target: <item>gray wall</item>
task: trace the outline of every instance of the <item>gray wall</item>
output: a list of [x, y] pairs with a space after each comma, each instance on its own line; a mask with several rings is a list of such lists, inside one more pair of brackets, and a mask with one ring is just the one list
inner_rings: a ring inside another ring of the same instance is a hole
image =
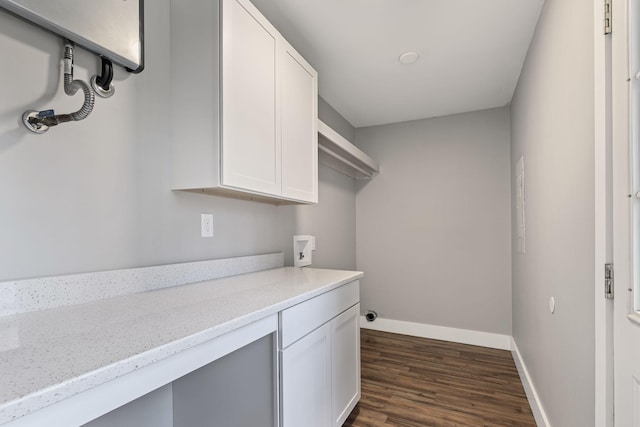
[[357, 252], [357, 268], [366, 272], [361, 287], [362, 309], [373, 309], [385, 318], [511, 335], [510, 196], [509, 109], [503, 108], [418, 121], [356, 129], [357, 145], [380, 163], [380, 174], [360, 187], [356, 196]]
[[[552, 425], [557, 426], [594, 426], [594, 302], [593, 297], [594, 273], [594, 145], [593, 4], [579, 0], [546, 0], [542, 14], [511, 106], [512, 128], [512, 169], [520, 156], [524, 156], [525, 174], [526, 254], [513, 253], [513, 335]], [[548, 309], [548, 299], [555, 296], [557, 308], [553, 316]], [[515, 204], [512, 209], [515, 226]]]
[[[304, 205], [296, 206], [291, 213], [295, 234], [307, 234], [316, 236], [316, 250], [312, 255], [313, 263], [311, 267], [356, 270], [356, 227], [355, 180], [320, 163], [319, 168], [319, 197], [320, 203], [316, 205]], [[292, 236], [287, 236], [285, 257], [288, 264], [293, 264]]]
[[[147, 2], [145, 8], [146, 69], [140, 75], [130, 75], [117, 67], [115, 81], [116, 93], [110, 100], [98, 99], [93, 114], [83, 122], [62, 125], [43, 135], [29, 135], [19, 119], [25, 110], [51, 108], [61, 113], [77, 110], [82, 102], [81, 94], [71, 98], [64, 94], [60, 81], [61, 39], [0, 11], [0, 50], [6, 59], [0, 70], [0, 169], [0, 281], [13, 279], [264, 253], [289, 250], [297, 222], [306, 223], [307, 210], [294, 207], [282, 207], [210, 196], [170, 191], [169, 96], [169, 0]], [[333, 171], [321, 171], [319, 209], [348, 216], [328, 218], [328, 227], [313, 229], [318, 237], [318, 258], [328, 267], [335, 261], [320, 254], [334, 245], [347, 253], [336, 259], [335, 266], [346, 266], [344, 259], [355, 258], [355, 236], [337, 236], [333, 230], [352, 224], [349, 184]], [[76, 76], [85, 80], [98, 71], [98, 59], [77, 48]], [[215, 238], [200, 238], [200, 215], [203, 211], [213, 213]]]
[[321, 120], [346, 139], [354, 144], [356, 135], [356, 129], [339, 113], [321, 97], [318, 98], [318, 115]]
[[[317, 236], [316, 251], [313, 252], [313, 267], [356, 270], [356, 223], [355, 180], [326, 166], [322, 162], [319, 166], [319, 197], [320, 203], [316, 205], [303, 205], [294, 207], [295, 225], [295, 234], [308, 234]], [[323, 99], [319, 97], [318, 104], [318, 114], [320, 119], [350, 141], [355, 141], [355, 128]], [[287, 260], [292, 259], [292, 254], [287, 253]], [[287, 251], [292, 244], [288, 242]]]
[[[292, 231], [284, 236], [285, 240], [282, 245], [285, 249], [285, 258], [288, 265], [293, 265], [292, 235], [316, 235], [316, 249], [313, 253], [313, 267], [352, 270], [356, 270], [355, 180], [320, 163], [319, 168], [319, 203], [315, 205], [304, 205], [296, 206], [291, 210], [283, 213], [290, 218], [284, 222], [291, 225]], [[321, 120], [350, 141], [355, 141], [355, 128], [324, 100], [319, 97], [318, 104], [318, 115]]]

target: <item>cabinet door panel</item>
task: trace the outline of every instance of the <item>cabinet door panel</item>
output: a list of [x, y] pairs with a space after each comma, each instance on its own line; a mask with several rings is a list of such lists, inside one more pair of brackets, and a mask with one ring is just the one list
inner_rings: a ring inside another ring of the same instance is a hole
[[278, 34], [260, 14], [252, 14], [251, 5], [235, 0], [224, 0], [223, 6], [222, 110], [222, 185], [240, 188], [278, 196], [281, 192], [281, 146], [277, 123], [276, 96], [276, 57], [278, 41]]
[[282, 190], [283, 196], [294, 199], [316, 203], [317, 199], [318, 164], [317, 155], [317, 73], [291, 47], [287, 45], [281, 58], [282, 118]]
[[332, 426], [331, 415], [331, 361], [330, 324], [328, 323], [309, 334], [281, 352], [282, 394], [282, 427], [327, 427]]
[[359, 324], [360, 304], [357, 304], [335, 318], [331, 322], [332, 362], [332, 406], [333, 426], [340, 427], [353, 409], [360, 398], [361, 393], [360, 382], [360, 335]]

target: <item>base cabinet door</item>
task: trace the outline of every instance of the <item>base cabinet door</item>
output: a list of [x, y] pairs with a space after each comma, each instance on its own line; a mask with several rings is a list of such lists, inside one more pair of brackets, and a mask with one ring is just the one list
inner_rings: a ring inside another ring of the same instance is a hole
[[332, 367], [332, 418], [334, 427], [341, 427], [361, 397], [360, 378], [360, 336], [359, 325], [360, 303], [352, 307], [335, 318], [331, 321]]
[[331, 402], [331, 344], [330, 340], [331, 324], [327, 323], [310, 333], [281, 352], [281, 372], [282, 378], [281, 387], [281, 417], [282, 427], [327, 427], [332, 426]]

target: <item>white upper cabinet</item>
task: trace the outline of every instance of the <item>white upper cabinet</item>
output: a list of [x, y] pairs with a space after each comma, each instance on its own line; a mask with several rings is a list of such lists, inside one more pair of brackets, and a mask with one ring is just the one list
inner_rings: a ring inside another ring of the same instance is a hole
[[276, 134], [278, 118], [276, 106], [276, 65], [278, 42], [278, 34], [265, 20], [255, 13], [248, 12], [237, 0], [223, 1], [222, 68], [222, 183], [226, 186], [269, 194], [279, 195], [281, 188], [280, 166], [281, 162], [281, 143]]
[[204, 192], [276, 203], [317, 203], [317, 73], [286, 41], [248, 0], [171, 0], [172, 140], [173, 189]]
[[[282, 71], [280, 75], [281, 102], [282, 180], [282, 193], [286, 198], [317, 202], [318, 169], [317, 128], [317, 72], [287, 43], [281, 58], [280, 67]], [[301, 143], [301, 141], [311, 141], [311, 143]], [[310, 159], [310, 161], [301, 161], [301, 159]]]

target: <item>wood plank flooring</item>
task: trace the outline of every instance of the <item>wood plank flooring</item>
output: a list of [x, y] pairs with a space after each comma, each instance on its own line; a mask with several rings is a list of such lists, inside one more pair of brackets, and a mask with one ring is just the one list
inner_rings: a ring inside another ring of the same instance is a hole
[[342, 427], [383, 427], [390, 426], [403, 427], [456, 426], [490, 427], [507, 426], [536, 426], [535, 422], [510, 352], [473, 346], [362, 329], [361, 333], [362, 399]]

